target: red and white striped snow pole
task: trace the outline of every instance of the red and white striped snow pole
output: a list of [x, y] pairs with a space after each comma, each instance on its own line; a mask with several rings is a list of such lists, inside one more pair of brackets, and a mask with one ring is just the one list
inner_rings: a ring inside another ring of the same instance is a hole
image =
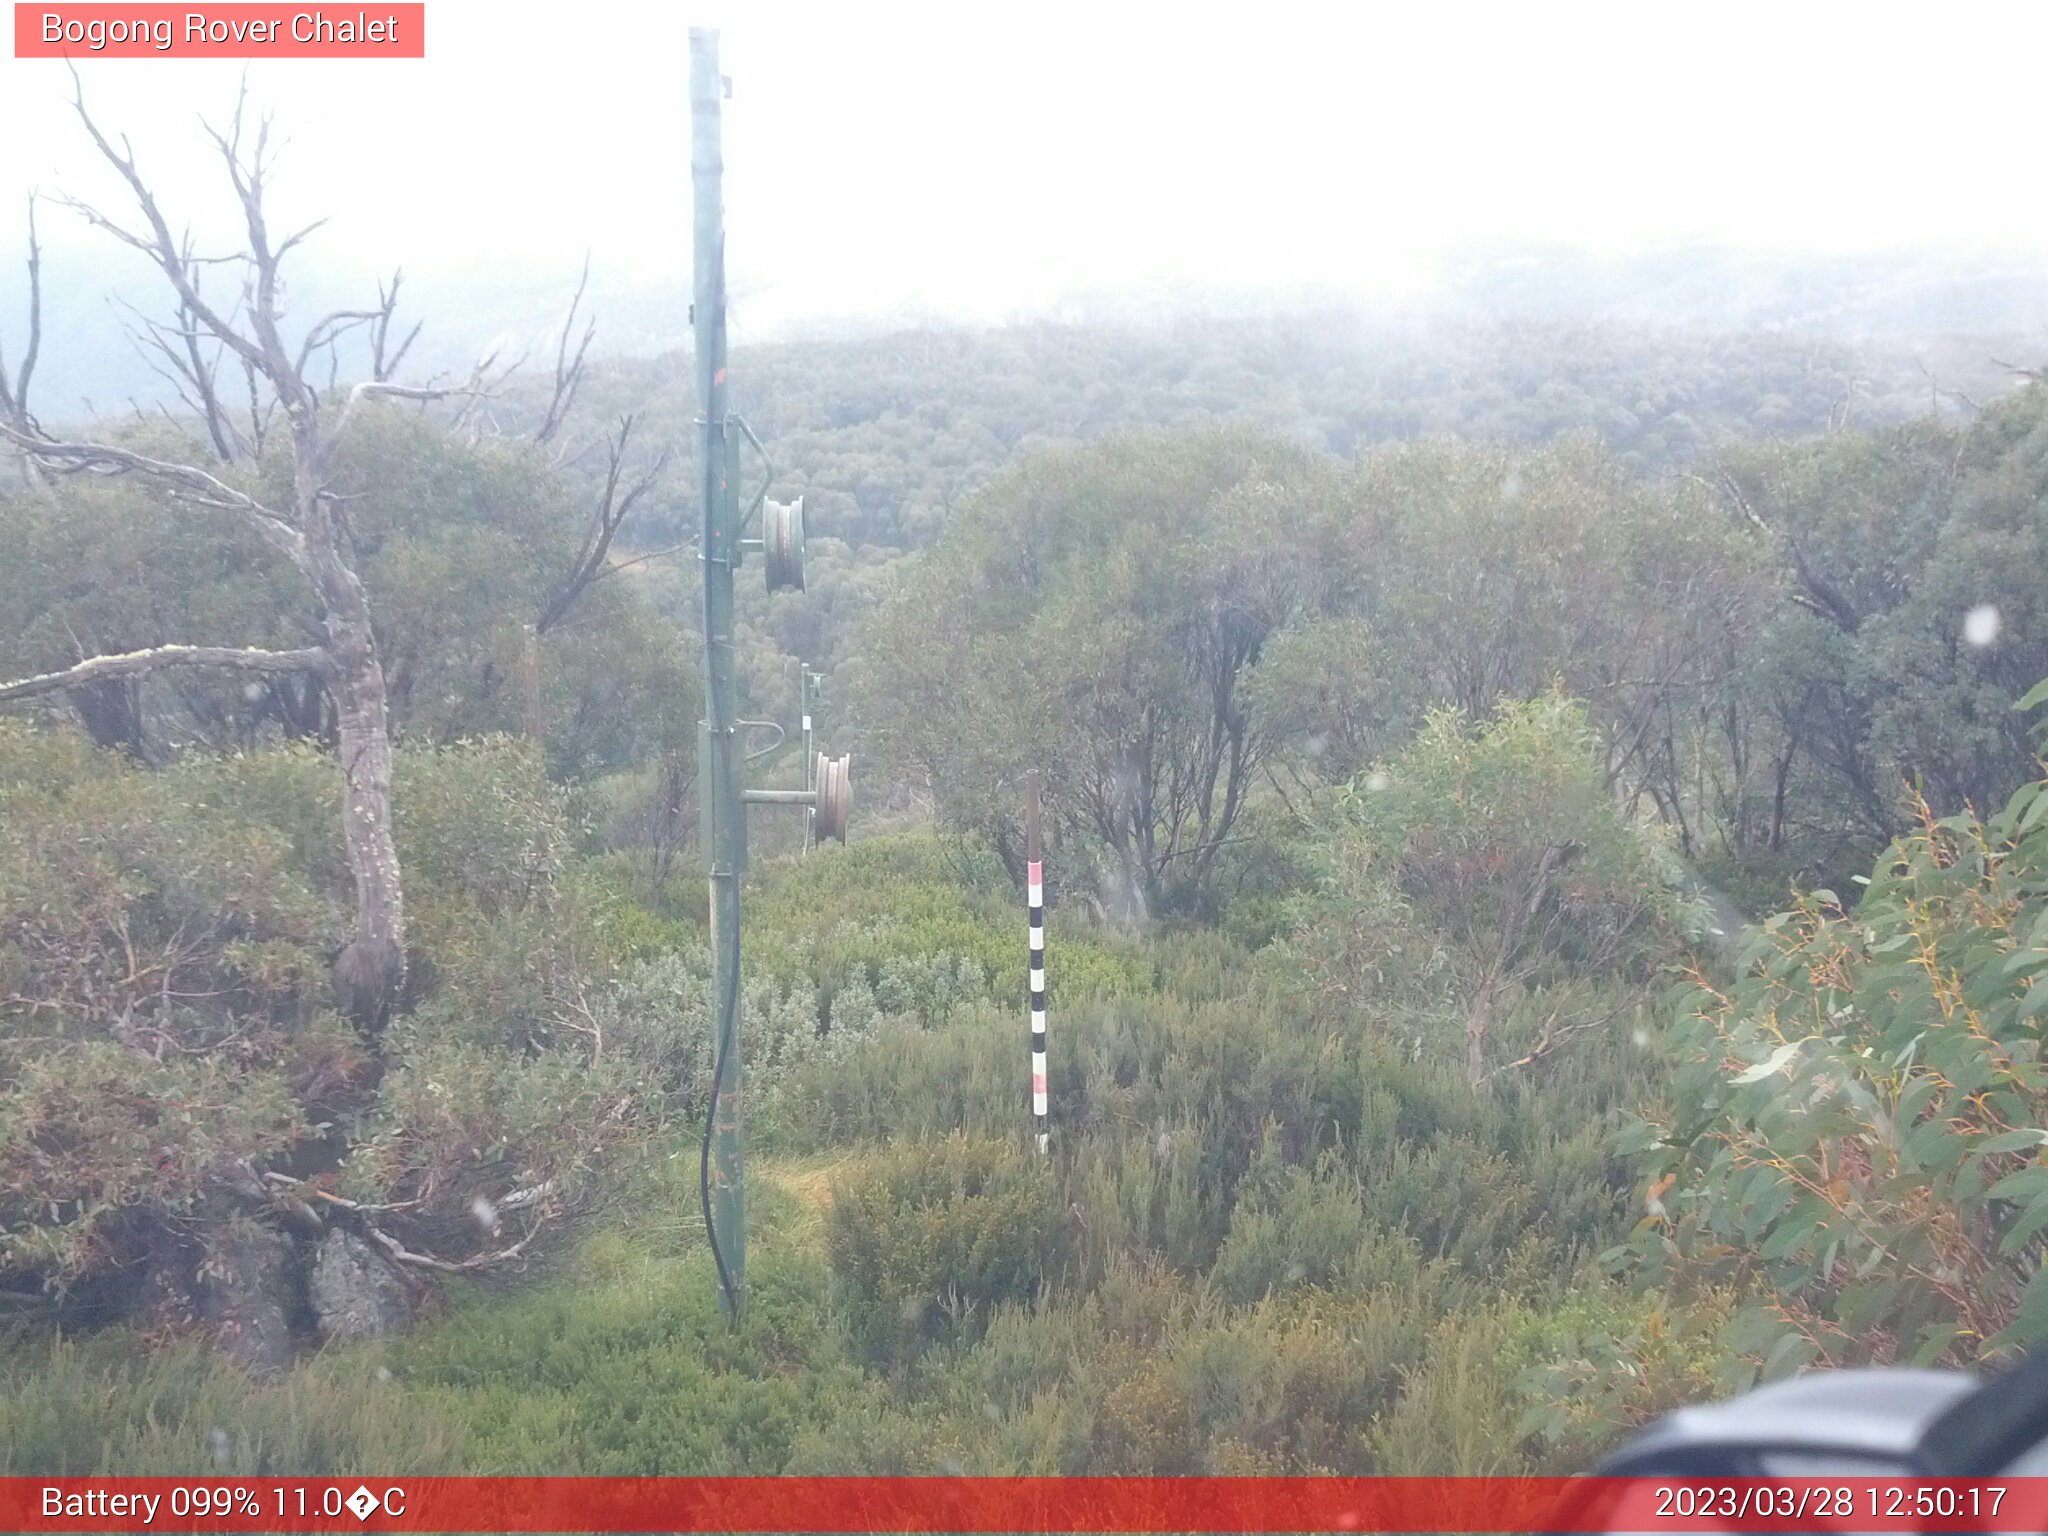
[[1044, 897], [1038, 772], [1034, 770], [1028, 780], [1026, 834], [1029, 965], [1030, 1054], [1033, 1114], [1041, 1153], [1048, 1149], [1048, 1092], [1046, 1022], [1046, 987], [1044, 963]]

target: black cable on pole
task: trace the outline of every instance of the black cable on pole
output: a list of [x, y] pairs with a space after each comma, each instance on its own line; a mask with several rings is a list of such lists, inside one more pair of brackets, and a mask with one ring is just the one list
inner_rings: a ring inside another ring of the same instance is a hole
[[[722, 1292], [727, 1298], [734, 1316], [738, 1315], [738, 1298], [719, 1243], [712, 1208], [710, 1170], [716, 1116], [723, 1085], [733, 1021], [738, 1002], [739, 966], [735, 955], [728, 971], [727, 993], [717, 1017], [718, 1032], [713, 1075], [701, 1143], [700, 1170], [700, 1196], [707, 1234]], [[737, 923], [732, 926], [732, 940], [737, 941]]]

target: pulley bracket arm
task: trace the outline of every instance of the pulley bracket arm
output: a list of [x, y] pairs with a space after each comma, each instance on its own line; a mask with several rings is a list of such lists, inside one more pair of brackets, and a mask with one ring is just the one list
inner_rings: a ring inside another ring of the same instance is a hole
[[[740, 431], [761, 459], [764, 472], [763, 481], [740, 519], [739, 526], [742, 533], [758, 514], [765, 502], [767, 492], [773, 482], [774, 468], [766, 449], [741, 415], [729, 412], [727, 420]], [[760, 547], [758, 541], [742, 540], [750, 547]]]

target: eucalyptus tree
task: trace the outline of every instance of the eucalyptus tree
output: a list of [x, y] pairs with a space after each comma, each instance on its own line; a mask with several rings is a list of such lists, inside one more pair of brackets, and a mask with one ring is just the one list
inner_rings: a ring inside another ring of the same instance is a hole
[[1044, 769], [1048, 809], [1058, 829], [1101, 866], [1100, 898], [1112, 913], [1129, 919], [1199, 902], [1280, 734], [1276, 715], [1255, 708], [1250, 683], [1275, 635], [1337, 607], [1354, 561], [1336, 520], [1336, 466], [1299, 446], [1241, 431], [1116, 436], [1085, 447], [1029, 453], [967, 504], [875, 624], [864, 660], [876, 700], [877, 746], [930, 794], [947, 820], [986, 834], [1013, 864], [1018, 857], [1022, 775], [1030, 766]]

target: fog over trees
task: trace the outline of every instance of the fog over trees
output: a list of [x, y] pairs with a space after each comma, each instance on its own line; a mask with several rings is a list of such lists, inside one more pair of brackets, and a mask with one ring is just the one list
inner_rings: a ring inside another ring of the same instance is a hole
[[[362, 282], [257, 99], [228, 97], [214, 130], [125, 135], [85, 69], [66, 120], [103, 179], [26, 204], [0, 332], [0, 1471], [1232, 1474], [1573, 1472], [1660, 1411], [1820, 1364], [1988, 1365], [2047, 1330], [2041, 712], [2048, 669], [2048, 270], [1976, 238], [1857, 254], [1700, 239], [1607, 250], [1466, 230], [1425, 289], [1119, 275], [996, 321], [942, 305], [778, 315], [773, 283], [735, 292], [734, 397], [766, 450], [760, 488], [809, 511], [805, 588], [772, 593], [744, 566], [735, 638], [758, 785], [799, 786], [798, 670], [817, 669], [820, 742], [856, 761], [853, 838], [804, 851], [793, 819], [756, 821], [744, 923], [752, 1306], [737, 1329], [719, 1318], [696, 1181], [712, 1076], [710, 932], [697, 846], [700, 679], [692, 375], [674, 278], [594, 253], [412, 277], [402, 221]], [[1024, 1067], [1024, 783], [1044, 788], [1053, 1136], [1038, 1152]], [[158, 173], [197, 146], [213, 181]]]

